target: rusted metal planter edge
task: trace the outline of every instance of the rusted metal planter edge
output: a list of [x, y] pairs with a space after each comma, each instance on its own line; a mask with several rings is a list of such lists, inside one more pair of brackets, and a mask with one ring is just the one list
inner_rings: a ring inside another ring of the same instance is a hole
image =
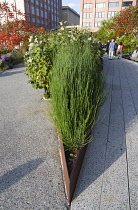
[[75, 190], [77, 182], [81, 168], [85, 154], [87, 147], [87, 145], [85, 146], [81, 149], [80, 150], [74, 167], [69, 178], [69, 175], [67, 167], [66, 159], [65, 155], [64, 148], [62, 141], [62, 138], [59, 136], [58, 135], [59, 145], [60, 153], [62, 169], [63, 173], [63, 177], [64, 181], [65, 189], [68, 202], [68, 205], [70, 205], [72, 200], [73, 194]]

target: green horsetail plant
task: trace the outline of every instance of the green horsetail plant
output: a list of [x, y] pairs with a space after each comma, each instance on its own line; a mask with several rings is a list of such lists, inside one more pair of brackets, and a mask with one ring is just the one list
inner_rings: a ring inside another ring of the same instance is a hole
[[98, 110], [102, 103], [104, 98], [103, 87], [104, 89], [103, 77], [101, 71], [101, 62], [100, 57], [98, 54], [98, 49], [95, 44], [93, 44], [89, 41], [83, 43], [83, 45], [70, 43], [70, 45], [61, 47], [55, 58], [53, 66], [53, 72], [51, 80], [50, 87], [52, 98], [52, 104], [53, 106], [56, 125], [62, 137], [65, 150], [76, 151], [81, 148], [88, 143], [90, 139], [88, 135], [93, 127], [95, 123]]

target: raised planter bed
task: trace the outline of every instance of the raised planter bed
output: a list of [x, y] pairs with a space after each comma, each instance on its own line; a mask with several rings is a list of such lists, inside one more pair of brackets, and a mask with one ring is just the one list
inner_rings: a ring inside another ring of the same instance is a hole
[[72, 200], [73, 194], [75, 190], [78, 178], [81, 168], [85, 154], [87, 147], [87, 145], [85, 146], [78, 152], [76, 160], [72, 170], [71, 171], [70, 175], [69, 172], [67, 165], [66, 157], [63, 144], [62, 142], [62, 138], [59, 136], [60, 153], [61, 158], [61, 162], [62, 166], [63, 176], [65, 188], [67, 198], [68, 202], [68, 205], [70, 205]]

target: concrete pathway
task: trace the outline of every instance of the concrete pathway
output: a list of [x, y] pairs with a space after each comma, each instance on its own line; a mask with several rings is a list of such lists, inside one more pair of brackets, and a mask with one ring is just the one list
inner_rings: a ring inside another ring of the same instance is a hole
[[49, 115], [50, 105], [49, 101], [42, 101], [41, 97], [43, 90], [34, 90], [31, 85], [27, 83], [28, 79], [26, 75], [24, 75], [25, 67], [21, 64], [13, 69], [0, 73], [0, 210], [44, 210], [63, 210], [67, 209], [67, 203], [65, 194], [60, 161], [58, 147], [57, 135], [55, 127]]
[[106, 57], [104, 57], [104, 72], [106, 80], [106, 87], [109, 92], [109, 96], [108, 99], [100, 111], [99, 120], [94, 130], [94, 136], [93, 141], [89, 144], [83, 164], [70, 210], [138, 210], [138, 63], [123, 59], [121, 60], [116, 59], [110, 60]]

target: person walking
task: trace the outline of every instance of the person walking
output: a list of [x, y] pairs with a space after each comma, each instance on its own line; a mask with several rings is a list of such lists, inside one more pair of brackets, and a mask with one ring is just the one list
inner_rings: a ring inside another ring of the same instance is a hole
[[108, 40], [108, 42], [106, 44], [106, 53], [109, 54], [109, 50], [110, 40]]
[[115, 43], [113, 38], [111, 42], [109, 45], [109, 60], [112, 60], [113, 58], [114, 53], [115, 49]]
[[122, 43], [121, 41], [120, 44], [118, 46], [118, 59], [122, 58], [122, 52], [124, 48], [123, 44]]
[[115, 47], [114, 54], [116, 57], [117, 48], [118, 50], [118, 44], [116, 40], [115, 42]]

